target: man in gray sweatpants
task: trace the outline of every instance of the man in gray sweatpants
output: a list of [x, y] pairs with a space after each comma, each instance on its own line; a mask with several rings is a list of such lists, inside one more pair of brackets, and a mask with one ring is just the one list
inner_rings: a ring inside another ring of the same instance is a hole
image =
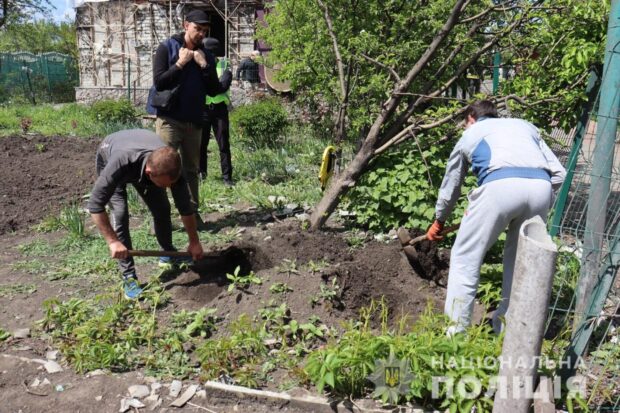
[[[126, 185], [132, 184], [149, 209], [153, 217], [155, 233], [158, 243], [163, 250], [175, 250], [172, 241], [171, 209], [165, 188], [171, 188], [173, 198], [189, 238], [189, 245], [187, 249], [195, 260], [201, 259], [203, 252], [196, 229], [195, 207], [191, 202], [188, 186], [181, 172], [181, 158], [176, 150], [168, 146], [154, 133], [147, 130], [136, 129], [120, 131], [107, 136], [99, 146], [96, 156], [96, 168], [98, 177], [92, 190], [87, 207], [93, 220], [107, 243], [112, 257], [119, 260], [119, 266], [123, 275], [125, 296], [131, 299], [136, 298], [142, 291], [137, 283], [134, 261], [127, 251], [133, 248], [129, 230], [129, 218]], [[106, 204], [110, 205], [112, 220], [111, 224], [105, 208]]]
[[451, 253], [445, 312], [453, 322], [447, 334], [461, 332], [470, 325], [474, 301], [479, 282], [481, 264], [488, 249], [495, 243], [502, 231], [508, 229], [504, 248], [503, 269], [502, 300], [493, 317], [493, 329], [499, 333], [502, 328], [502, 319], [508, 308], [513, 276], [519, 229], [524, 221], [537, 215], [545, 220], [554, 198], [554, 192], [561, 186], [566, 174], [565, 169], [542, 139], [536, 127], [524, 120], [507, 118], [499, 119], [496, 107], [490, 100], [475, 101], [465, 110], [466, 129], [450, 155], [436, 205], [436, 219], [427, 233], [427, 238], [433, 241], [440, 240], [444, 223], [453, 210], [460, 196], [461, 187], [469, 166], [477, 177], [479, 186], [468, 194], [469, 203], [464, 215]]

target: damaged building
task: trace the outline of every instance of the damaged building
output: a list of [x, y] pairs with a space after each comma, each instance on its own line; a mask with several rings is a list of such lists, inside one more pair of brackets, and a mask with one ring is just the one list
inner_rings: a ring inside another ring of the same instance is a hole
[[[209, 36], [217, 38], [223, 47], [220, 54], [229, 58], [234, 72], [240, 60], [254, 50], [264, 51], [254, 37], [256, 24], [264, 15], [264, 2], [259, 0], [206, 0], [202, 1], [110, 0], [98, 1], [88, 0], [76, 8], [76, 22], [79, 56], [80, 83], [76, 90], [76, 101], [87, 104], [100, 99], [128, 98], [136, 105], [144, 104], [153, 81], [152, 72], [152, 59], [159, 44], [175, 33], [183, 31], [183, 17], [192, 9], [202, 9], [210, 15], [211, 25]], [[236, 91], [232, 90], [234, 100]]]

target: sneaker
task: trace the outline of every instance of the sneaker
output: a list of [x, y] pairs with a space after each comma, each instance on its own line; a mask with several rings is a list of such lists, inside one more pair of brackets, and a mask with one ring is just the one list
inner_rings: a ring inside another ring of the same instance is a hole
[[123, 285], [124, 295], [126, 299], [132, 300], [138, 298], [142, 292], [142, 288], [139, 286], [137, 278], [135, 274], [131, 274], [123, 277]]
[[193, 263], [193, 259], [190, 257], [160, 257], [158, 265], [163, 268], [169, 269], [174, 268], [178, 268], [187, 267]]
[[233, 187], [234, 185], [234, 183], [232, 179], [223, 179], [223, 182], [226, 187]]
[[200, 180], [206, 180], [207, 176], [207, 172], [202, 172], [202, 170], [199, 174]]

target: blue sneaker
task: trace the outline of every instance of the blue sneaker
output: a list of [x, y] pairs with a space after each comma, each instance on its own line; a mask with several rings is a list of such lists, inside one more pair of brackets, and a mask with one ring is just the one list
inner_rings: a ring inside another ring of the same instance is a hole
[[158, 266], [166, 269], [175, 268], [183, 268], [188, 267], [193, 264], [193, 259], [190, 257], [161, 257], [160, 256]]
[[132, 300], [138, 298], [143, 291], [139, 285], [135, 273], [127, 276], [123, 276], [123, 285], [124, 295], [126, 299]]

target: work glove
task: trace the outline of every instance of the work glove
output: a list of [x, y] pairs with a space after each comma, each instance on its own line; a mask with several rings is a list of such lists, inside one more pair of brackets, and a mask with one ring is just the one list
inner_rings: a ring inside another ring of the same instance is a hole
[[438, 241], [444, 238], [442, 234], [441, 236], [441, 232], [444, 228], [444, 223], [441, 222], [437, 220], [434, 221], [434, 222], [428, 230], [426, 236], [428, 240], [433, 241]]

